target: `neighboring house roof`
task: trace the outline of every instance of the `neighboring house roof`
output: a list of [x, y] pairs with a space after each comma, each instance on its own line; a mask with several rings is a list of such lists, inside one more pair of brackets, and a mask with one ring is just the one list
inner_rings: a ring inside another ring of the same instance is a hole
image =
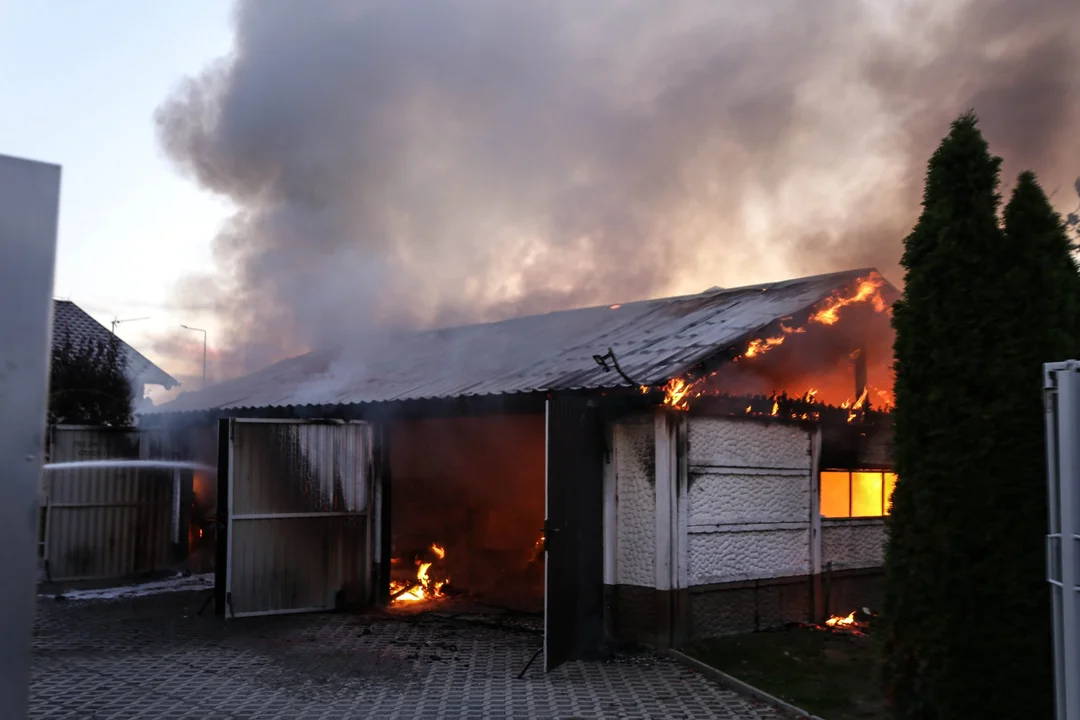
[[361, 351], [345, 353], [315, 352], [278, 362], [258, 372], [177, 397], [142, 413], [146, 414], [286, 406], [352, 404], [562, 390], [614, 388], [627, 385], [617, 372], [604, 370], [593, 358], [612, 348], [623, 371], [634, 380], [649, 385], [660, 384], [685, 372], [701, 361], [754, 336], [771, 323], [807, 309], [871, 273], [871, 268], [732, 289], [712, 289], [700, 294], [578, 309], [510, 319], [498, 322], [408, 333], [378, 340]]
[[[65, 333], [69, 333], [73, 343], [108, 341], [112, 335], [111, 331], [97, 321], [71, 301], [61, 300], [53, 300], [53, 346], [54, 350], [60, 346], [64, 339]], [[124, 341], [120, 340], [121, 348], [127, 363], [129, 377], [144, 384], [161, 385], [168, 389], [180, 383]]]

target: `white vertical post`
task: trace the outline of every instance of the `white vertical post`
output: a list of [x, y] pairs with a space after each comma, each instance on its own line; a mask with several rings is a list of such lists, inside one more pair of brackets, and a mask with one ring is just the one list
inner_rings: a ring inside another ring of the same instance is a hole
[[228, 419], [228, 444], [227, 501], [226, 550], [225, 577], [226, 611], [229, 617], [235, 617], [232, 612], [232, 603], [231, 599], [232, 585], [233, 550], [234, 544], [235, 524], [233, 520], [234, 512], [234, 491], [237, 474], [235, 470], [235, 445], [236, 419]]
[[689, 417], [684, 413], [680, 418], [676, 430], [676, 442], [675, 447], [677, 471], [677, 488], [676, 501], [677, 505], [676, 542], [677, 549], [675, 582], [678, 588], [689, 588], [689, 550], [688, 545], [689, 535], [688, 531], [689, 517], [689, 484], [688, 480], [689, 464]]
[[1058, 720], [1080, 720], [1080, 586], [1078, 573], [1080, 530], [1080, 361], [1044, 365], [1047, 406], [1047, 452], [1049, 479], [1048, 579], [1051, 585], [1053, 621], [1056, 708]]
[[0, 548], [0, 573], [5, 587], [0, 603], [0, 717], [23, 718], [27, 715], [32, 624], [34, 615], [40, 487], [45, 440], [48, 373], [51, 339], [53, 278], [58, 219], [61, 170], [59, 166], [0, 156], [0, 309], [0, 454]]
[[[368, 546], [373, 550], [369, 553], [367, 579], [370, 588], [369, 597], [376, 598], [380, 597], [379, 592], [374, 586], [374, 563], [382, 563], [383, 481], [383, 474], [388, 471], [382, 463], [389, 460], [387, 455], [381, 456], [379, 461], [380, 473], [377, 477], [375, 471], [375, 424], [368, 428], [365, 444], [367, 463], [365, 473], [367, 480], [369, 502], [368, 525]], [[380, 441], [380, 453], [386, 453], [383, 443], [388, 442], [389, 424], [379, 425]], [[385, 573], [389, 572], [389, 567], [381, 569]], [[380, 579], [388, 579], [385, 575]]]
[[604, 565], [604, 584], [610, 586], [617, 585], [617, 546], [618, 540], [617, 517], [617, 450], [615, 444], [615, 426], [607, 424], [605, 431], [607, 449], [607, 456], [603, 471], [604, 512], [603, 523]]
[[822, 571], [822, 548], [820, 498], [820, 461], [822, 441], [821, 427], [816, 427], [811, 439], [811, 463], [810, 492], [810, 569], [812, 575], [819, 575]]
[[172, 474], [172, 537], [174, 545], [181, 543], [180, 532], [181, 486], [180, 471], [176, 468]]
[[689, 425], [684, 414], [658, 407], [654, 416], [655, 478], [655, 587], [663, 599], [662, 635], [657, 639], [661, 647], [682, 642], [682, 613], [679, 595], [671, 592], [686, 586], [688, 573], [688, 556], [686, 528], [688, 523], [687, 510], [687, 466], [685, 460], [685, 429]]
[[657, 408], [654, 420], [655, 442], [655, 588], [659, 591], [668, 591], [672, 589], [673, 543], [674, 488], [677, 481], [675, 462], [676, 456], [669, 420], [669, 411]]

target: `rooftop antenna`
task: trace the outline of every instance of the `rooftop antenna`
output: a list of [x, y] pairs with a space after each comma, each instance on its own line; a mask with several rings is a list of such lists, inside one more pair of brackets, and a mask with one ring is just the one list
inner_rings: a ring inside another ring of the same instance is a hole
[[123, 323], [147, 320], [151, 318], [147, 316], [145, 317], [132, 318], [124, 319], [114, 319], [111, 324], [111, 331], [114, 336], [116, 333], [116, 326]]

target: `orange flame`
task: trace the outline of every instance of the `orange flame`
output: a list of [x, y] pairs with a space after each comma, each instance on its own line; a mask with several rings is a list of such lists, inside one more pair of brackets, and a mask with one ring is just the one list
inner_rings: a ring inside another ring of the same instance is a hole
[[866, 402], [868, 395], [868, 389], [864, 388], [862, 392], [857, 399], [853, 402], [850, 400], [846, 400], [841, 404], [841, 408], [849, 410], [847, 420], [848, 423], [853, 422], [857, 415], [857, 411], [863, 408]]
[[[395, 597], [393, 602], [398, 603], [414, 602], [443, 596], [442, 588], [450, 578], [434, 581], [430, 576], [430, 572], [433, 562], [417, 561], [418, 568], [415, 582], [415, 586]], [[390, 584], [390, 592], [392, 596], [408, 587], [410, 583], [393, 580]], [[445, 558], [446, 552], [444, 547], [433, 543], [430, 547], [431, 552], [440, 560]]]
[[[809, 317], [809, 321], [827, 325], [832, 325], [839, 321], [840, 312], [843, 308], [857, 303], [870, 302], [877, 313], [889, 309], [879, 291], [885, 284], [884, 277], [874, 272], [865, 278], [859, 279], [853, 294], [837, 293], [822, 301], [821, 306]], [[664, 405], [681, 410], [688, 410], [691, 399], [702, 395], [701, 387], [706, 381], [705, 377], [692, 382], [682, 378], [673, 378], [664, 385]], [[788, 316], [779, 319], [779, 334], [750, 340], [742, 355], [734, 358], [733, 363], [745, 358], [758, 357], [783, 344], [789, 335], [805, 333], [806, 327], [794, 327], [784, 323], [792, 318]], [[812, 389], [803, 400], [811, 400], [818, 392]], [[647, 386], [640, 386], [640, 391], [645, 395], [652, 389]], [[855, 406], [856, 411], [866, 401], [863, 397]], [[778, 407], [774, 407], [773, 415], [778, 415]], [[891, 402], [886, 399], [884, 404], [891, 407]], [[751, 414], [751, 408], [747, 407], [746, 413]], [[850, 408], [850, 402], [841, 407]], [[879, 391], [879, 395], [884, 399], [883, 391]], [[859, 351], [852, 354], [853, 360]], [[855, 418], [853, 414], [849, 421]]]
[[[865, 635], [870, 627], [869, 622], [855, 618], [858, 611], [854, 611], [845, 616], [837, 615], [833, 615], [825, 622], [825, 626], [829, 629], [836, 631], [842, 631], [852, 635], [861, 636]], [[863, 612], [870, 616], [870, 611], [866, 608], [863, 608]]]
[[886, 410], [891, 409], [895, 403], [895, 396], [890, 390], [875, 389], [875, 393]]
[[[664, 386], [665, 394], [663, 404], [679, 410], [688, 410], [690, 399], [705, 395], [708, 391], [701, 389], [708, 378], [702, 378], [692, 382], [679, 377], [670, 381]], [[788, 412], [782, 414], [779, 395], [773, 394], [768, 397], [772, 402], [770, 409], [755, 411], [753, 404], [745, 406], [744, 414], [749, 415], [759, 414], [763, 416], [782, 417], [790, 419], [815, 420], [821, 416], [818, 411]], [[853, 422], [858, 415], [857, 411], [864, 408], [868, 398], [868, 389], [855, 399], [849, 398], [839, 405], [840, 408], [848, 411], [848, 422]], [[812, 405], [818, 402], [819, 388], [809, 388], [801, 395], [789, 396], [791, 400]], [[642, 391], [646, 392], [649, 388], [643, 386]]]
[[[875, 312], [883, 312], [888, 308], [880, 292], [885, 283], [884, 278], [875, 272], [864, 278], [858, 280], [855, 291], [849, 295], [837, 293], [822, 301], [820, 308], [810, 316], [809, 321], [827, 325], [832, 325], [838, 322], [841, 309], [857, 303], [869, 302], [873, 305]], [[792, 319], [788, 316], [780, 321], [780, 334], [751, 340], [741, 357], [752, 358], [761, 355], [782, 344], [789, 334], [805, 333], [805, 327], [793, 327], [785, 325], [783, 321]]]
[[810, 317], [810, 321], [833, 326], [839, 319], [839, 313], [842, 308], [857, 303], [870, 301], [873, 305], [875, 312], [884, 312], [887, 308], [886, 303], [880, 292], [880, 288], [884, 286], [885, 282], [884, 278], [875, 272], [866, 278], [859, 280], [854, 294], [846, 296], [842, 294], [835, 294], [823, 302], [821, 308]]
[[[753, 357], [758, 356], [782, 344], [788, 335], [793, 334], [805, 333], [805, 328], [801, 327], [795, 328], [785, 325], [782, 320], [779, 326], [781, 334], [776, 336], [751, 340], [743, 354], [744, 357]], [[791, 318], [782, 318], [786, 320]]]
[[664, 385], [665, 396], [663, 404], [679, 410], [689, 410], [689, 400], [692, 395], [694, 385], [681, 378], [673, 378]]

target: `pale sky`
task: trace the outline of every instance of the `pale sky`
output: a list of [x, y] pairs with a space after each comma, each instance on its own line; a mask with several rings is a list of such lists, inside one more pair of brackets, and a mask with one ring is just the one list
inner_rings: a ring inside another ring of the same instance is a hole
[[0, 0], [0, 153], [62, 165], [62, 194], [54, 296], [73, 300], [106, 326], [115, 318], [151, 317], [147, 320], [118, 326], [118, 334], [174, 374], [199, 372], [202, 347], [188, 366], [182, 359], [153, 357], [145, 340], [147, 333], [162, 334], [182, 323], [212, 328], [211, 318], [177, 315], [167, 305], [171, 282], [193, 271], [211, 269], [210, 243], [229, 208], [174, 171], [157, 145], [152, 113], [182, 77], [198, 72], [207, 62], [230, 51], [230, 3], [225, 0], [182, 0], [159, 2], [147, 0]]

